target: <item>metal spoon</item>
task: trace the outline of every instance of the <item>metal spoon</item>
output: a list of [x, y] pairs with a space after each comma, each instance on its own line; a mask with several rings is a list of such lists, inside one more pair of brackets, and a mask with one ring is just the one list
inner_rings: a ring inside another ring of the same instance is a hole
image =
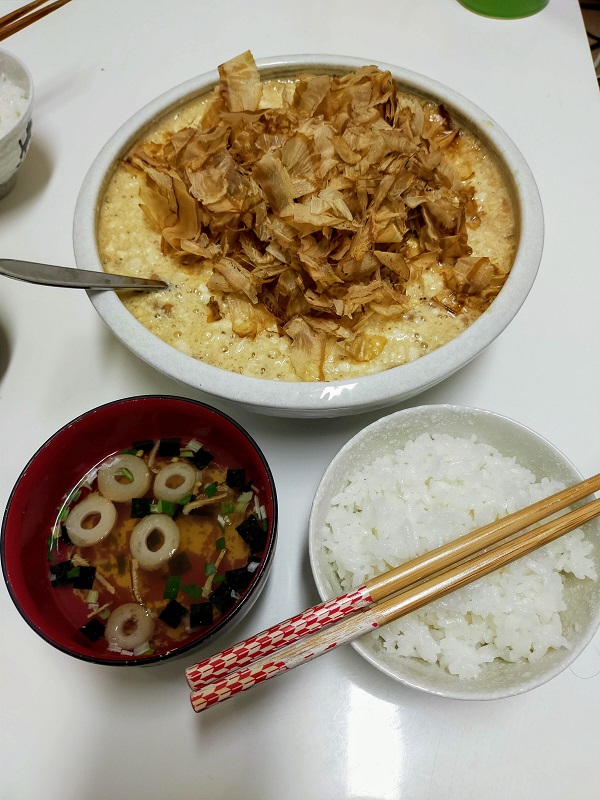
[[162, 289], [167, 288], [168, 284], [160, 280], [138, 278], [101, 272], [56, 266], [26, 261], [6, 259], [0, 259], [0, 275], [28, 282], [45, 285], [72, 288], [81, 288], [99, 290], [134, 289]]

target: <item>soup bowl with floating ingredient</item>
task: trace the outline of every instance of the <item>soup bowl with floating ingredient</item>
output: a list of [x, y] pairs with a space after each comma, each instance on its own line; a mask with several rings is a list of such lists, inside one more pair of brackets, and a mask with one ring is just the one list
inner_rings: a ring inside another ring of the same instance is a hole
[[[135, 172], [122, 166], [142, 140], [166, 120], [186, 119], [188, 104], [211, 93], [220, 80], [217, 71], [194, 78], [150, 102], [118, 130], [95, 159], [83, 183], [74, 215], [74, 249], [79, 268], [131, 273], [143, 277], [165, 277], [161, 270], [173, 270], [170, 291], [135, 297], [106, 292], [89, 292], [91, 302], [111, 331], [140, 358], [185, 385], [261, 413], [293, 417], [328, 417], [380, 409], [419, 394], [456, 372], [483, 351], [504, 330], [521, 307], [535, 279], [543, 248], [543, 218], [539, 195], [531, 171], [514, 143], [490, 116], [454, 90], [420, 75], [386, 63], [377, 66], [388, 72], [398, 90], [437, 109], [438, 121], [460, 142], [468, 135], [495, 166], [512, 215], [510, 273], [489, 306], [463, 330], [464, 314], [456, 311], [453, 285], [440, 294], [429, 279], [428, 252], [421, 251], [425, 291], [424, 312], [409, 310], [403, 315], [401, 332], [390, 321], [401, 307], [419, 298], [416, 287], [408, 295], [402, 286], [417, 273], [402, 258], [422, 246], [416, 236], [401, 245], [388, 242], [401, 234], [381, 230], [369, 256], [371, 267], [376, 254], [380, 266], [341, 302], [333, 290], [323, 301], [328, 286], [351, 283], [340, 277], [336, 259], [350, 258], [349, 270], [357, 269], [357, 259], [346, 249], [332, 254], [319, 273], [319, 253], [311, 251], [298, 282], [277, 284], [282, 292], [305, 291], [303, 302], [319, 308], [312, 319], [313, 335], [304, 351], [303, 322], [294, 316], [295, 330], [288, 325], [290, 304], [271, 312], [276, 292], [271, 258], [289, 258], [278, 246], [267, 252], [258, 239], [247, 247], [253, 265], [269, 262], [268, 291], [260, 307], [270, 326], [255, 335], [234, 316], [228, 322], [214, 291], [191, 283], [188, 267], [191, 258], [197, 266], [208, 262], [215, 246], [197, 234], [193, 242], [183, 240], [186, 226], [205, 214], [197, 211], [164, 232], [172, 240], [176, 228], [187, 254], [174, 268], [170, 245], [155, 231], [150, 245], [138, 226], [152, 227], [141, 211]], [[282, 83], [296, 81], [298, 75], [341, 76], [367, 67], [371, 62], [340, 56], [304, 55], [268, 58], [256, 62], [261, 80]], [[410, 326], [442, 315], [447, 325], [460, 323], [457, 334], [440, 347], [438, 332], [418, 332]], [[385, 285], [366, 313], [356, 292], [383, 279]], [[435, 225], [429, 211], [415, 211], [416, 197], [406, 206], [409, 219], [429, 220], [421, 233], [426, 239]], [[121, 231], [128, 241], [100, 246], [100, 233], [110, 228], [113, 208], [114, 231]], [[464, 243], [459, 234], [443, 237], [443, 247], [453, 261]], [[357, 315], [369, 313], [367, 325], [382, 325], [386, 335], [362, 333]], [[338, 232], [359, 225], [346, 204]], [[469, 294], [477, 280], [474, 272], [459, 278], [460, 291]], [[348, 151], [348, 142], [337, 142], [350, 170], [360, 156]], [[157, 186], [153, 172], [144, 188], [144, 203]], [[471, 218], [469, 236], [479, 219], [498, 219], [496, 211]], [[197, 307], [180, 311], [179, 298], [190, 295]], [[135, 220], [125, 225], [121, 201], [135, 212]], [[325, 373], [319, 365], [336, 353], [333, 371]], [[175, 194], [157, 208], [177, 210]], [[398, 130], [391, 132], [397, 148], [407, 147]], [[370, 227], [365, 221], [361, 243], [368, 245]], [[496, 193], [489, 191], [485, 200], [472, 196], [473, 202], [493, 202]], [[298, 215], [300, 197], [284, 213]], [[214, 174], [198, 172], [199, 187]], [[181, 328], [184, 317], [190, 321], [190, 336]], [[291, 247], [307, 247], [311, 237], [299, 245], [291, 236]], [[294, 356], [280, 356], [287, 346], [294, 348]], [[402, 178], [410, 184], [410, 163]], [[347, 202], [360, 205], [357, 192]], [[327, 345], [331, 336], [338, 337], [332, 349]], [[223, 275], [213, 285], [223, 288]], [[152, 171], [150, 155], [143, 163]], [[303, 212], [313, 213], [304, 202]], [[359, 248], [362, 266], [366, 257]]]
[[250, 610], [263, 589], [272, 564], [277, 534], [277, 497], [271, 471], [257, 443], [235, 420], [206, 404], [173, 396], [138, 396], [112, 402], [86, 412], [59, 430], [34, 454], [16, 482], [3, 517], [0, 549], [3, 573], [10, 596], [25, 622], [44, 640], [62, 652], [84, 661], [114, 666], [150, 665], [187, 653], [233, 627]]
[[[416, 406], [384, 417], [363, 429], [342, 448], [324, 473], [314, 498], [309, 525], [310, 563], [318, 591], [323, 600], [340, 595], [453, 540], [580, 482], [583, 478], [567, 457], [543, 437], [512, 419], [481, 409], [449, 405]], [[352, 646], [368, 662], [389, 677], [405, 685], [440, 696], [464, 700], [500, 699], [534, 689], [562, 673], [588, 645], [600, 625], [600, 524], [596, 518], [538, 550], [356, 640]], [[590, 483], [584, 485], [577, 504], [589, 500]], [[374, 599], [386, 601], [385, 592]]]

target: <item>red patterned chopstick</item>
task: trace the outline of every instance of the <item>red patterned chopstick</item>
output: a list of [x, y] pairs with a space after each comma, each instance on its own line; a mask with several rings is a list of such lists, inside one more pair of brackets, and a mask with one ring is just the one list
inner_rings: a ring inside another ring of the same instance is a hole
[[222, 678], [259, 658], [267, 656], [285, 646], [338, 621], [370, 605], [373, 601], [366, 586], [358, 589], [311, 608], [250, 638], [187, 669], [186, 676], [190, 688], [194, 690]]
[[263, 658], [327, 625], [331, 625], [453, 564], [531, 525], [600, 489], [600, 473], [577, 484], [455, 540], [407, 563], [374, 578], [355, 590], [309, 609], [186, 669], [186, 677], [191, 689], [195, 690], [221, 679], [259, 658]]
[[191, 692], [190, 698], [193, 709], [198, 712], [317, 657], [340, 645], [403, 616], [502, 567], [563, 535], [600, 514], [600, 499], [596, 499], [575, 510], [469, 559], [387, 600], [372, 606], [291, 644], [270, 656], [264, 657], [216, 682]]

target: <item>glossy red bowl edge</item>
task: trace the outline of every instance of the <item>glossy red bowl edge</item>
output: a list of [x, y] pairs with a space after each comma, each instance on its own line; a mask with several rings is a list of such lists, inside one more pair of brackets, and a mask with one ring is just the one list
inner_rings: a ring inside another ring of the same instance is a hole
[[[137, 666], [161, 662], [180, 655], [206, 643], [225, 628], [235, 616], [238, 622], [252, 606], [264, 586], [271, 565], [276, 543], [278, 510], [275, 485], [270, 468], [259, 446], [242, 426], [226, 414], [202, 402], [176, 396], [160, 395], [143, 395], [113, 401], [87, 411], [58, 430], [34, 454], [22, 471], [11, 493], [4, 513], [0, 537], [0, 557], [5, 584], [18, 611], [30, 627], [47, 642], [62, 652], [88, 662], [114, 666]], [[268, 538], [263, 558], [253, 581], [240, 600], [214, 626], [194, 640], [161, 655], [132, 658], [109, 657], [105, 654], [96, 655], [72, 638], [73, 630], [58, 609], [48, 577], [46, 546], [60, 500], [86, 473], [114, 451], [135, 440], [189, 435], [203, 440], [217, 459], [228, 456], [227, 465], [233, 467], [232, 456], [252, 473], [253, 483], [259, 491], [269, 520]], [[48, 609], [57, 610], [57, 617], [47, 613]], [[219, 443], [226, 435], [227, 445]], [[77, 454], [71, 459], [65, 459], [72, 453]]]

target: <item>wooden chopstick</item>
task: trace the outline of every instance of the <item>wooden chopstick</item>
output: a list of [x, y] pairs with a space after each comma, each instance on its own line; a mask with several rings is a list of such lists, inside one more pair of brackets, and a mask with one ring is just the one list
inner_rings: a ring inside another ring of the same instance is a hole
[[448, 567], [557, 512], [595, 492], [600, 490], [600, 473], [581, 482], [453, 541], [372, 579], [359, 588], [309, 609], [186, 669], [186, 678], [192, 690], [196, 690], [244, 666], [328, 625], [333, 624]]
[[224, 678], [190, 693], [190, 699], [194, 710], [198, 712], [281, 673], [307, 662], [340, 645], [401, 617], [516, 560], [600, 515], [600, 499], [596, 499], [581, 507], [469, 559], [406, 591], [325, 628], [245, 667], [229, 674]]
[[0, 18], [0, 41], [23, 29], [70, 2], [72, 0], [57, 0], [44, 8], [38, 8], [48, 1], [46, 0], [35, 0]]

